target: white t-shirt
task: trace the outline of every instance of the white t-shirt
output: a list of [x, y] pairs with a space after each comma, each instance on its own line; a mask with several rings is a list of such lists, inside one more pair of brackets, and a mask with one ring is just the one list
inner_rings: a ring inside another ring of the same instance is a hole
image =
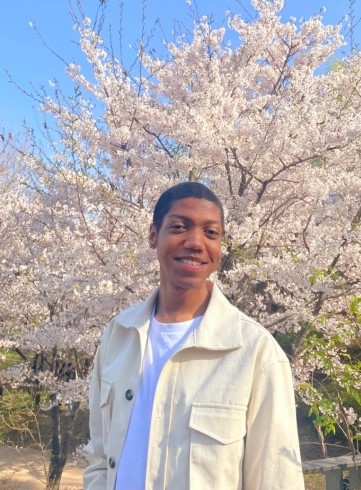
[[142, 376], [138, 392], [136, 397], [128, 430], [118, 468], [115, 490], [144, 490], [145, 484], [147, 457], [150, 427], [155, 390], [162, 369], [168, 359], [179, 349], [189, 333], [199, 325], [202, 318], [201, 316], [185, 322], [167, 324], [158, 322], [152, 314], [145, 353], [142, 368]]

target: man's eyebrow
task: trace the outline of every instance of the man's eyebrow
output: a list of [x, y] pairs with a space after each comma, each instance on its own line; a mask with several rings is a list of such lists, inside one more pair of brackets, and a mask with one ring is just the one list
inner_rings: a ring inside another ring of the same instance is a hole
[[[186, 216], [184, 216], [180, 214], [170, 214], [166, 217], [173, 219], [180, 219], [186, 221], [193, 221], [192, 219]], [[204, 223], [207, 224], [219, 224], [221, 227], [221, 221], [216, 219], [214, 220], [208, 220]]]

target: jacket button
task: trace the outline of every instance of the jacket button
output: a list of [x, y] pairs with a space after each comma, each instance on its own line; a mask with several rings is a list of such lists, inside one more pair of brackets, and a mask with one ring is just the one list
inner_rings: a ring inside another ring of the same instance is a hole
[[114, 469], [115, 465], [115, 459], [112, 457], [110, 457], [108, 462], [111, 469]]
[[125, 394], [125, 398], [129, 401], [133, 399], [134, 394], [133, 390], [129, 389], [128, 389]]

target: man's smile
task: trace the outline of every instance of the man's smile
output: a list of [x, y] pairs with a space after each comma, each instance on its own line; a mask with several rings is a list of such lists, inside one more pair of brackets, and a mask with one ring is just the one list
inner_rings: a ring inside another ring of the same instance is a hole
[[176, 259], [177, 261], [182, 263], [196, 266], [200, 266], [206, 264], [207, 262], [202, 261], [198, 259], [192, 258], [180, 257], [176, 257]]

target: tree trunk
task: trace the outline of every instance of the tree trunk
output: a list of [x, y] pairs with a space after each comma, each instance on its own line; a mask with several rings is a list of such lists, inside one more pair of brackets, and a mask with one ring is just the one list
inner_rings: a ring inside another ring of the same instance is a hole
[[76, 417], [80, 405], [79, 403], [75, 403], [68, 407], [68, 411], [63, 415], [61, 414], [59, 405], [54, 405], [51, 410], [51, 431], [52, 435], [51, 444], [51, 450], [46, 490], [59, 490], [62, 475], [67, 459], [68, 452], [73, 433]]
[[323, 458], [327, 458], [328, 456], [327, 446], [326, 444], [324, 435], [321, 428], [318, 426], [316, 426], [316, 428], [320, 442], [323, 456]]

